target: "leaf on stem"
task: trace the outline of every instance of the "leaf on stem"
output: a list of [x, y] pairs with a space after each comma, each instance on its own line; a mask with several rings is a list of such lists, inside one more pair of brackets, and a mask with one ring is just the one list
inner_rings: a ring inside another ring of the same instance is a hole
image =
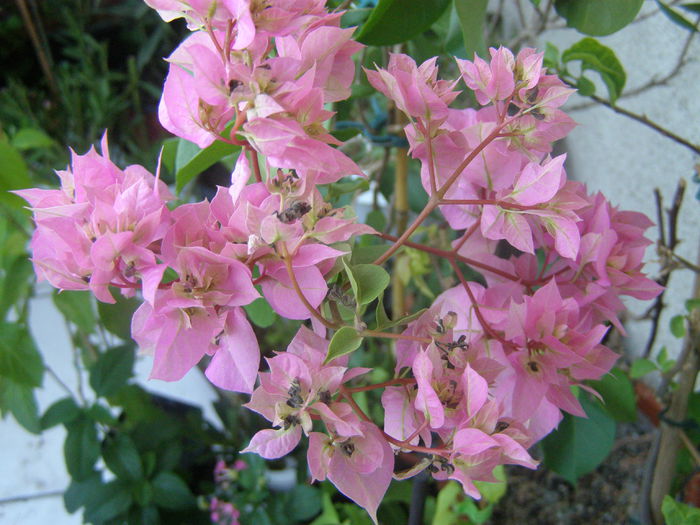
[[379, 0], [378, 4], [372, 11], [369, 17], [356, 35], [356, 40], [367, 45], [391, 45], [404, 42], [428, 29], [442, 14], [450, 4], [451, 0]]
[[354, 328], [347, 326], [342, 327], [335, 333], [330, 342], [327, 355], [324, 364], [326, 364], [338, 357], [351, 353], [359, 348], [363, 339]]
[[184, 139], [179, 139], [175, 159], [175, 167], [176, 189], [178, 193], [183, 189], [185, 185], [197, 176], [223, 158], [241, 149], [240, 146], [231, 144], [221, 141], [216, 141], [205, 149], [201, 149], [195, 144]]
[[612, 448], [615, 436], [616, 426], [615, 421], [599, 406], [582, 396], [580, 402], [589, 418], [581, 418], [566, 414], [559, 427], [542, 441], [542, 445], [544, 453], [544, 464], [572, 483], [576, 482], [579, 477], [595, 469], [607, 456]]
[[559, 15], [566, 19], [568, 26], [575, 28], [582, 33], [594, 36], [603, 36], [611, 34], [623, 28], [634, 20], [641, 8], [644, 0], [555, 0], [554, 7]]
[[[597, 72], [607, 87], [611, 103], [615, 102], [622, 92], [626, 82], [626, 73], [619, 60], [611, 49], [592, 38], [585, 38], [570, 47], [562, 53], [562, 61], [565, 63], [573, 61], [581, 61], [581, 67], [582, 79], [584, 71], [589, 70]], [[583, 92], [591, 88], [584, 79]]]

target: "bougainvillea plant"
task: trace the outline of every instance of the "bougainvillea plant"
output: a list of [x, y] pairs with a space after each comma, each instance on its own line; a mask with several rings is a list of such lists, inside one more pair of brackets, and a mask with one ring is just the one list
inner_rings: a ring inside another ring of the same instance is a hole
[[[365, 176], [329, 131], [333, 103], [349, 98], [356, 75], [354, 55], [364, 47], [353, 40], [353, 29], [340, 27], [341, 12], [328, 12], [323, 0], [145, 0], [167, 21], [184, 16], [192, 33], [172, 54], [159, 108], [160, 122], [171, 133], [205, 148], [217, 141], [241, 146], [229, 187], [220, 187], [211, 200], [168, 207], [174, 197], [163, 182], [140, 165], [119, 169], [110, 159], [106, 136], [98, 153], [74, 154], [69, 169], [58, 172], [62, 188], [19, 190], [34, 211], [33, 262], [38, 277], [63, 290], [91, 290], [99, 301], [114, 302], [113, 290], [143, 299], [131, 322], [131, 334], [143, 352], [153, 354], [152, 378], [176, 381], [207, 355], [206, 377], [218, 387], [251, 396], [246, 406], [269, 420], [271, 427], [254, 434], [245, 450], [269, 459], [283, 457], [308, 438], [308, 465], [312, 480], [328, 480], [377, 520], [376, 511], [392, 479], [405, 479], [427, 469], [436, 480], [456, 479], [469, 497], [481, 497], [474, 481], [491, 481], [494, 468], [505, 463], [537, 468], [527, 449], [556, 428], [564, 413], [586, 416], [572, 386], [590, 390], [583, 381], [602, 378], [618, 357], [601, 342], [611, 324], [620, 329], [621, 295], [651, 300], [661, 289], [641, 272], [649, 220], [639, 213], [619, 211], [601, 195], [588, 195], [583, 184], [566, 180], [565, 155], [551, 156], [553, 142], [565, 137], [576, 124], [560, 109], [573, 90], [543, 68], [543, 54], [527, 47], [515, 55], [506, 48], [490, 49], [490, 59], [456, 60], [460, 78], [440, 79], [436, 58], [417, 65], [409, 55], [391, 54], [387, 67], [364, 71], [369, 83], [403, 113], [410, 156], [420, 162], [420, 178], [429, 200], [407, 229], [395, 237], [358, 222], [349, 209], [332, 207], [321, 189], [347, 176]], [[425, 311], [388, 319], [382, 297], [394, 255], [407, 247], [437, 255], [450, 263], [459, 284], [442, 292]], [[261, 295], [279, 316], [304, 322], [291, 342], [262, 364], [257, 339], [244, 308]], [[350, 355], [369, 338], [395, 339], [395, 367], [388, 380], [371, 385], [367, 368], [350, 365]], [[415, 243], [411, 235], [438, 213], [455, 233], [451, 247]], [[349, 256], [356, 236], [374, 235], [386, 241], [386, 249], [370, 264], [352, 264]], [[383, 426], [378, 426], [355, 399], [358, 393], [382, 388]], [[395, 456], [400, 452], [417, 456], [410, 471], [395, 472]], [[471, 92], [479, 108], [456, 108], [455, 101], [462, 91]]]

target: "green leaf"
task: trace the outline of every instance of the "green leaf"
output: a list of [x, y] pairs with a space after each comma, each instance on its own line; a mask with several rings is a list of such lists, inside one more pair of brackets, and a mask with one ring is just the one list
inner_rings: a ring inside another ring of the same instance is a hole
[[363, 339], [354, 328], [346, 326], [342, 327], [335, 333], [330, 342], [327, 355], [324, 364], [326, 364], [338, 357], [351, 353], [359, 348]]
[[576, 87], [580, 95], [585, 96], [590, 96], [595, 94], [595, 84], [591, 81], [585, 77], [581, 76], [577, 81]]
[[98, 396], [108, 397], [116, 393], [125, 385], [131, 376], [135, 359], [134, 348], [130, 345], [123, 345], [108, 349], [107, 351], [100, 355], [97, 361], [90, 371], [90, 385]]
[[323, 512], [309, 525], [340, 525], [340, 519], [334, 505], [328, 492], [324, 491], [322, 497], [322, 506]]
[[172, 137], [164, 140], [162, 145], [161, 156], [161, 165], [164, 166], [168, 173], [175, 175], [175, 163], [180, 138]]
[[87, 416], [97, 423], [107, 426], [114, 426], [119, 422], [112, 414], [108, 408], [102, 404], [97, 402], [90, 406], [85, 413]]
[[102, 485], [99, 485], [85, 504], [84, 521], [96, 524], [100, 524], [117, 517], [126, 512], [127, 512], [133, 501], [130, 488], [128, 484], [120, 480], [114, 480]]
[[39, 434], [42, 430], [36, 401], [33, 387], [13, 381], [12, 379], [2, 378], [0, 381], [0, 411], [10, 411], [18, 423], [29, 432], [35, 434]]
[[159, 525], [161, 522], [158, 510], [153, 504], [148, 506], [141, 506], [137, 507], [135, 506], [130, 509], [128, 523], [130, 525]]
[[483, 499], [487, 502], [492, 504], [496, 503], [505, 495], [507, 488], [506, 474], [503, 465], [499, 465], [493, 469], [492, 475], [499, 481], [495, 482], [475, 481], [473, 482], [481, 494]]
[[17, 383], [31, 387], [37, 387], [41, 386], [44, 367], [41, 356], [36, 348], [33, 340], [26, 327], [19, 324], [0, 323], [0, 377], [8, 378]]
[[384, 308], [382, 295], [380, 295], [376, 311], [376, 326], [374, 330], [381, 331], [397, 326], [407, 324], [421, 316], [427, 309], [424, 308], [407, 316], [394, 320], [389, 319]]
[[349, 9], [344, 12], [341, 18], [341, 27], [345, 28], [348, 27], [356, 27], [364, 23], [372, 12], [372, 8], [368, 7], [361, 8]]
[[432, 523], [432, 525], [451, 525], [457, 523], [459, 518], [454, 509], [456, 504], [465, 494], [458, 483], [454, 481], [448, 481], [440, 490], [437, 495], [436, 509]]
[[150, 483], [147, 479], [142, 479], [136, 483], [132, 485], [132, 493], [137, 503], [141, 506], [146, 506], [150, 504], [152, 500], [153, 496], [153, 489]]
[[289, 510], [289, 516], [292, 520], [306, 522], [321, 512], [322, 504], [321, 491], [317, 488], [306, 485], [296, 485], [292, 490], [289, 496], [290, 505]]
[[8, 312], [12, 307], [21, 305], [20, 298], [26, 296], [34, 281], [34, 272], [33, 267], [28, 255], [23, 254], [18, 257], [8, 260], [5, 269], [5, 276], [0, 285], [0, 320], [6, 318]]
[[52, 139], [41, 130], [30, 128], [22, 128], [11, 138], [11, 143], [14, 148], [20, 151], [31, 149], [45, 148], [53, 146], [56, 142]]
[[64, 444], [64, 454], [67, 470], [74, 480], [78, 481], [82, 481], [93, 475], [93, 468], [100, 455], [100, 447], [97, 435], [96, 427], [94, 421], [84, 416], [82, 416], [66, 425], [67, 435]]
[[385, 230], [387, 221], [385, 214], [380, 210], [373, 210], [367, 214], [366, 220], [366, 224], [372, 227], [376, 230], [380, 232]]
[[453, 506], [458, 515], [462, 515], [467, 517], [470, 524], [481, 525], [487, 522], [490, 518], [493, 512], [493, 504], [488, 504], [482, 507], [481, 505], [477, 506], [475, 502], [472, 498], [467, 498], [461, 501], [460, 501]]
[[278, 317], [267, 301], [262, 296], [248, 305], [244, 306], [246, 312], [249, 319], [257, 326], [263, 328], [267, 328], [273, 325], [277, 321]]
[[66, 397], [52, 404], [41, 417], [41, 426], [42, 430], [48, 429], [60, 424], [67, 424], [75, 420], [80, 415], [81, 411], [75, 401], [70, 397]]
[[328, 185], [326, 199], [328, 201], [334, 201], [347, 194], [351, 194], [358, 191], [363, 192], [369, 190], [369, 180], [362, 178], [344, 178], [337, 182]]
[[13, 194], [8, 193], [8, 191], [28, 188], [33, 186], [29, 174], [28, 168], [20, 153], [11, 145], [8, 142], [0, 140], [0, 201], [9, 204], [14, 207], [21, 208], [26, 204], [24, 200]]
[[560, 61], [559, 51], [557, 47], [550, 42], [546, 42], [543, 64], [548, 68], [553, 69], [558, 69], [559, 59]]
[[331, 135], [338, 140], [342, 142], [345, 142], [360, 134], [363, 130], [356, 128], [346, 128], [342, 129], [335, 129], [331, 131]]
[[674, 10], [666, 4], [659, 0], [655, 0], [661, 12], [674, 23], [692, 32], [697, 31], [696, 24], [690, 21], [683, 16], [677, 11]]
[[558, 14], [567, 20], [567, 25], [576, 29], [582, 33], [593, 36], [603, 36], [611, 34], [621, 29], [634, 20], [642, 6], [644, 0], [555, 0], [554, 5]]
[[648, 359], [642, 358], [633, 361], [630, 371], [630, 376], [632, 379], [636, 379], [640, 378], [649, 373], [658, 369], [655, 363]]
[[153, 492], [153, 500], [158, 506], [172, 510], [183, 510], [195, 507], [195, 499], [188, 487], [182, 479], [172, 472], [161, 472], [152, 480]]
[[352, 271], [358, 288], [356, 295], [358, 305], [363, 305], [368, 304], [378, 297], [385, 290], [389, 284], [390, 280], [389, 274], [381, 266], [370, 264], [361, 264], [352, 266]]
[[656, 362], [657, 362], [662, 372], [665, 373], [671, 370], [675, 364], [675, 360], [669, 358], [667, 349], [664, 345], [659, 352], [656, 358]]
[[53, 294], [53, 299], [54, 303], [59, 310], [68, 320], [72, 322], [84, 333], [90, 333], [94, 332], [96, 321], [96, 317], [93, 306], [93, 295], [87, 291], [61, 291], [55, 290]]
[[700, 525], [700, 509], [675, 501], [670, 495], [666, 495], [663, 500], [661, 510], [664, 517], [666, 525]]
[[67, 511], [71, 514], [75, 512], [80, 508], [86, 505], [87, 502], [95, 498], [96, 494], [102, 484], [101, 475], [95, 471], [91, 476], [82, 481], [77, 481], [73, 479], [63, 496], [64, 504]]
[[116, 436], [107, 438], [103, 444], [102, 455], [106, 465], [118, 478], [127, 481], [139, 481], [143, 476], [143, 471], [139, 453], [130, 437], [124, 434], [117, 434]]
[[486, 57], [487, 47], [485, 39], [485, 29], [488, 0], [455, 0], [454, 4], [462, 30], [466, 56], [470, 61], [475, 53], [482, 57]]
[[391, 324], [391, 320], [388, 316], [384, 306], [383, 293], [379, 298], [375, 313], [376, 325], [375, 330], [380, 331], [387, 327]]
[[387, 251], [389, 247], [385, 244], [370, 244], [366, 245], [360, 244], [356, 244], [352, 249], [352, 255], [350, 261], [351, 265], [363, 264], [367, 264], [371, 263]]
[[591, 70], [596, 72], [600, 75], [608, 90], [610, 100], [613, 104], [620, 95], [624, 87], [626, 80], [626, 74], [623, 67], [613, 51], [596, 40], [592, 38], [585, 38], [570, 47], [562, 53], [562, 61], [565, 63], [573, 61], [581, 61], [581, 71]]
[[428, 29], [442, 14], [450, 4], [450, 0], [379, 0], [378, 4], [372, 11], [368, 19], [360, 29], [356, 36], [356, 40], [367, 45], [391, 45], [404, 42]]
[[604, 401], [603, 407], [615, 420], [623, 422], [631, 422], [637, 420], [637, 414], [636, 397], [632, 383], [623, 371], [616, 367], [598, 381], [590, 381], [589, 383], [602, 397]]
[[700, 298], [694, 298], [696, 299], [692, 299], [686, 300], [685, 305], [686, 310], [690, 313], [691, 312], [695, 309], [700, 309]]
[[677, 315], [672, 317], [670, 321], [670, 330], [673, 336], [677, 338], [683, 338], [686, 332], [685, 321], [685, 316], [681, 315]]
[[[341, 258], [341, 261], [345, 269], [351, 288], [356, 299], [359, 299], [359, 286], [356, 278], [355, 277], [351, 266], [346, 263], [345, 258]], [[359, 308], [359, 303], [358, 306]]]
[[588, 418], [579, 418], [566, 413], [559, 427], [541, 442], [544, 453], [544, 464], [572, 483], [576, 482], [579, 477], [595, 469], [608, 455], [614, 442], [616, 427], [615, 421], [597, 404], [592, 403], [584, 395], [580, 400]]
[[140, 306], [140, 302], [135, 298], [125, 298], [120, 293], [113, 294], [116, 302], [113, 304], [98, 302], [98, 311], [102, 325], [110, 332], [124, 340], [131, 340], [131, 320], [134, 312]]
[[235, 145], [220, 141], [216, 141], [205, 149], [201, 149], [195, 144], [184, 139], [180, 139], [178, 145], [175, 160], [176, 191], [179, 193], [184, 187], [189, 182], [204, 171], [226, 156], [234, 153], [240, 150], [240, 146]]

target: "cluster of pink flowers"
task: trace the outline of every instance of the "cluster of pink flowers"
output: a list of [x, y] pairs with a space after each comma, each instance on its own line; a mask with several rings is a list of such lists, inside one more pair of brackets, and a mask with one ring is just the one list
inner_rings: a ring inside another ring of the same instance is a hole
[[[217, 2], [206, 1], [148, 0], [148, 4], [155, 8], [166, 21], [179, 16], [186, 18], [193, 33], [169, 56], [170, 67], [159, 109], [161, 124], [174, 134], [204, 147], [219, 139], [227, 140], [238, 132], [275, 167], [294, 169], [303, 177], [313, 174], [317, 183], [328, 183], [350, 174], [359, 174], [360, 170], [352, 160], [331, 146], [341, 144], [326, 131], [324, 124], [333, 114], [324, 108], [325, 104], [349, 97], [355, 69], [352, 57], [363, 46], [351, 40], [353, 29], [340, 29], [340, 13], [327, 13], [324, 0], [272, 0], [266, 1], [232, 0]], [[233, 130], [226, 130], [233, 121]]]
[[[526, 450], [556, 427], [564, 412], [586, 416], [571, 389], [608, 372], [618, 356], [601, 343], [610, 323], [620, 328], [621, 294], [651, 300], [661, 289], [641, 272], [649, 220], [639, 213], [618, 211], [600, 195], [589, 196], [581, 184], [566, 180], [565, 156], [550, 157], [553, 142], [565, 136], [575, 125], [559, 108], [573, 91], [543, 69], [542, 54], [526, 48], [515, 56], [506, 49], [491, 49], [491, 60], [458, 60], [461, 77], [482, 108], [452, 109], [459, 80], [439, 80], [436, 58], [418, 65], [408, 56], [392, 54], [386, 70], [365, 71], [371, 84], [409, 118], [405, 130], [412, 156], [421, 162], [421, 181], [431, 199], [412, 227], [376, 263], [384, 263], [404, 242], [421, 249], [407, 238], [430, 212], [438, 208], [454, 231], [464, 231], [449, 250], [436, 250], [452, 263], [460, 284], [446, 291], [398, 337], [395, 377], [377, 385], [354, 386], [370, 370], [348, 366], [348, 355], [328, 360], [328, 330], [341, 328], [337, 318], [325, 319], [322, 305], [329, 300], [327, 280], [354, 235], [377, 233], [325, 202], [317, 186], [361, 173], [356, 164], [339, 150], [324, 124], [333, 115], [324, 105], [347, 98], [355, 71], [352, 55], [362, 47], [350, 39], [354, 30], [339, 28], [340, 13], [327, 13], [322, 0], [145, 0], [167, 20], [183, 16], [193, 32], [169, 58], [170, 66], [160, 106], [160, 120], [169, 131], [204, 148], [217, 139], [243, 145], [229, 188], [220, 188], [212, 200], [167, 209], [170, 193], [161, 181], [137, 165], [120, 170], [109, 160], [105, 139], [101, 154], [74, 155], [71, 169], [60, 173], [62, 189], [18, 192], [33, 206], [37, 227], [32, 243], [36, 273], [61, 289], [90, 289], [100, 301], [111, 302], [110, 285], [131, 296], [140, 288], [144, 301], [132, 320], [132, 336], [154, 359], [152, 378], [178, 380], [206, 354], [212, 357], [205, 374], [216, 386], [252, 395], [247, 407], [268, 419], [273, 427], [256, 433], [246, 450], [273, 460], [292, 451], [304, 435], [308, 437], [308, 464], [313, 480], [328, 479], [376, 519], [377, 508], [393, 477], [406, 478], [426, 468], [435, 478], [459, 480], [468, 496], [480, 497], [474, 481], [491, 481], [494, 467], [504, 464], [537, 467]], [[259, 297], [259, 291], [280, 316], [312, 323], [301, 327], [286, 351], [277, 352], [261, 373], [258, 343], [243, 308]], [[383, 388], [384, 426], [380, 430], [352, 398], [356, 392]], [[412, 452], [421, 456], [410, 472], [394, 473], [395, 453]], [[465, 263], [483, 274], [487, 286], [464, 280], [458, 263]], [[359, 320], [355, 327], [362, 335], [382, 337], [381, 332], [365, 332]], [[212, 510], [234, 516], [232, 510], [215, 505]], [[164, 279], [166, 268], [174, 272], [175, 279]]]

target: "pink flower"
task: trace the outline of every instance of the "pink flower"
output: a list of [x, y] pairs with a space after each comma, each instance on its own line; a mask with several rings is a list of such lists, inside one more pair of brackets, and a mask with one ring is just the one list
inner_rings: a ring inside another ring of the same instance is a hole
[[411, 57], [401, 54], [391, 54], [387, 70], [379, 69], [377, 71], [365, 70], [370, 84], [376, 89], [395, 102], [398, 108], [408, 116], [422, 119], [427, 122], [434, 121], [440, 122], [447, 117], [448, 105], [455, 99], [459, 92], [452, 89], [456, 83], [437, 79], [437, 58], [430, 59], [418, 67]]
[[323, 365], [329, 342], [302, 326], [286, 351], [267, 360], [270, 370], [259, 374], [260, 382], [246, 407], [259, 413], [271, 422], [278, 429], [264, 429], [255, 434], [245, 452], [254, 452], [268, 459], [274, 459], [284, 456], [296, 447], [303, 432], [308, 435], [312, 427], [312, 415], [317, 416], [342, 437], [361, 435], [358, 419], [347, 404], [333, 401], [342, 383], [355, 376], [346, 374], [347, 357], [335, 360], [333, 365]]
[[359, 424], [362, 434], [348, 438], [332, 438], [323, 433], [312, 432], [309, 437], [308, 462], [313, 480], [321, 481], [327, 478], [344, 494], [366, 510], [375, 524], [378, 523], [376, 513], [379, 505], [391, 482], [394, 464], [394, 456], [391, 448], [375, 425], [363, 421]]
[[497, 50], [490, 48], [491, 60], [490, 64], [479, 57], [475, 54], [474, 61], [457, 59], [457, 63], [466, 85], [475, 92], [478, 101], [481, 105], [485, 105], [492, 101], [501, 101], [511, 96], [515, 87], [514, 72], [515, 60], [511, 52], [506, 48], [501, 47]]
[[103, 302], [115, 302], [107, 287], [111, 285], [121, 286], [125, 294], [132, 295], [141, 282], [147, 296], [152, 297], [165, 269], [157, 260], [157, 246], [169, 226], [170, 215], [165, 202], [173, 198], [164, 184], [142, 167], [134, 165], [121, 170], [110, 161], [106, 134], [102, 141], [102, 156], [92, 149], [84, 155], [72, 154], [72, 165], [65, 171], [58, 172], [62, 184], [59, 190], [28, 189], [16, 192], [31, 204], [37, 226], [31, 244], [35, 268], [38, 276], [60, 289], [80, 290], [89, 289]]

